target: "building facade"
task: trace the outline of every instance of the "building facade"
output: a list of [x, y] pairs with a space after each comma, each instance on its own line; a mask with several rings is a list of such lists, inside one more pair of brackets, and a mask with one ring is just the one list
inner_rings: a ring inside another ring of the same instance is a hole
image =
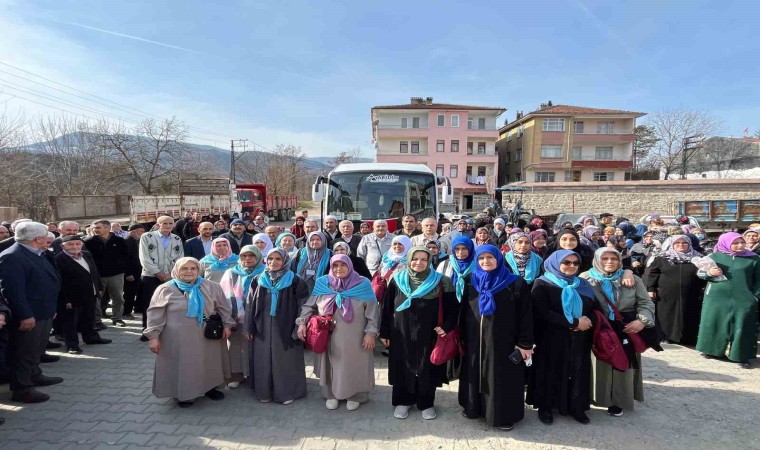
[[448, 209], [468, 210], [485, 208], [491, 202], [498, 178], [498, 156], [496, 150], [496, 142], [498, 138], [497, 118], [507, 110], [501, 108], [434, 103], [432, 98], [413, 97], [408, 104], [372, 107], [371, 112], [373, 140], [375, 151], [375, 161], [381, 163], [404, 163], [425, 164], [439, 176], [449, 178], [454, 189], [455, 203]]
[[548, 102], [535, 111], [525, 114], [517, 112], [515, 120], [499, 128], [499, 138], [496, 144], [499, 157], [499, 186], [519, 181], [536, 182], [593, 182], [623, 181], [632, 168], [633, 150], [635, 135], [636, 119], [646, 114], [637, 112], [553, 104]]

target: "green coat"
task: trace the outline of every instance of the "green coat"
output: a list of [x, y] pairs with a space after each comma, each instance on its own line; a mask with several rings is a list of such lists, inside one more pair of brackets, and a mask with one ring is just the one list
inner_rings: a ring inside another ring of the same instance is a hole
[[712, 356], [725, 356], [726, 348], [730, 345], [728, 357], [731, 361], [743, 362], [755, 357], [757, 352], [757, 319], [758, 297], [760, 297], [760, 256], [734, 257], [721, 253], [715, 253], [710, 256], [717, 264], [728, 280], [718, 282], [710, 281], [711, 277], [703, 276], [709, 281], [705, 292], [697, 346], [697, 350]]

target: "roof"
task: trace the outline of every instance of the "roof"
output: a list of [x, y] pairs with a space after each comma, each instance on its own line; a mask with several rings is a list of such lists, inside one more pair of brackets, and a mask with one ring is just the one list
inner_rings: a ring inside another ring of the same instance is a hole
[[414, 110], [489, 110], [505, 112], [506, 108], [496, 107], [464, 105], [436, 103], [426, 104], [425, 103], [419, 104], [410, 104], [396, 105], [374, 106], [371, 110], [380, 109], [388, 109], [405, 110], [405, 109]]
[[543, 115], [552, 116], [583, 115], [628, 115], [636, 117], [641, 117], [647, 113], [622, 110], [599, 108], [595, 108], [570, 105], [555, 105], [546, 108], [533, 111], [524, 115], [520, 118], [501, 127], [500, 131], [507, 128], [511, 128], [514, 124], [522, 122], [530, 118]]
[[433, 173], [429, 167], [423, 164], [386, 163], [356, 163], [352, 164], [342, 164], [336, 167], [331, 173], [360, 172], [400, 172]]

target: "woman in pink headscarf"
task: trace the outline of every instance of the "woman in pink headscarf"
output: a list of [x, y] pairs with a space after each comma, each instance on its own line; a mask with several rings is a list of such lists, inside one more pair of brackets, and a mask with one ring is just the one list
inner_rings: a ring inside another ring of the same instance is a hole
[[229, 240], [220, 237], [213, 240], [211, 244], [211, 248], [210, 253], [200, 260], [200, 276], [208, 280], [218, 283], [220, 282], [226, 270], [236, 265], [239, 259], [238, 255], [233, 253], [230, 245]]
[[315, 354], [314, 373], [319, 377], [323, 395], [326, 399], [326, 408], [332, 410], [338, 408], [340, 400], [347, 400], [346, 407], [350, 412], [357, 409], [361, 403], [366, 402], [369, 394], [374, 388], [373, 350], [378, 333], [381, 312], [369, 280], [354, 271], [350, 258], [346, 255], [339, 254], [330, 258], [330, 269], [327, 275], [317, 278], [312, 294], [302, 308], [300, 317], [296, 320], [299, 339], [306, 340], [307, 326], [311, 315], [332, 316], [336, 326], [329, 338], [327, 349], [324, 353]]
[[[742, 368], [750, 368], [749, 360], [756, 357], [757, 349], [757, 337], [758, 298], [760, 298], [760, 256], [746, 249], [746, 242], [739, 233], [731, 232], [721, 235], [714, 249], [714, 253], [709, 256], [718, 265], [708, 271], [699, 270], [698, 276], [709, 281], [705, 292], [697, 345], [697, 349], [707, 358], [721, 358], [726, 356], [726, 348], [730, 347], [727, 356], [729, 360], [739, 363]], [[722, 274], [727, 280], [717, 281]]]

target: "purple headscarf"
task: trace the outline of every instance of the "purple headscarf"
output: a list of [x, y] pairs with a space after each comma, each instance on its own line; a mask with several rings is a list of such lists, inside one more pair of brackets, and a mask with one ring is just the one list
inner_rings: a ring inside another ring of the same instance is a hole
[[736, 240], [740, 238], [744, 239], [741, 234], [734, 232], [723, 233], [719, 238], [718, 242], [714, 248], [714, 252], [719, 252], [731, 256], [739, 256], [743, 257], [750, 256], [757, 256], [754, 252], [746, 249], [740, 252], [735, 252], [731, 250], [731, 244]]
[[[347, 255], [340, 254], [333, 256], [330, 260], [330, 270], [327, 276], [329, 288], [337, 292], [342, 293], [359, 285], [364, 282], [368, 284], [368, 280], [354, 271], [352, 262]], [[344, 298], [340, 307], [340, 313], [343, 320], [348, 323], [353, 322], [354, 314], [352, 304], [349, 298]], [[333, 275], [332, 269], [334, 262], [342, 262], [347, 265], [349, 272], [345, 278], [339, 278]], [[324, 294], [327, 301], [324, 306], [324, 311], [328, 314], [333, 314], [337, 306], [336, 298], [336, 294]], [[315, 288], [315, 293], [319, 290]]]

